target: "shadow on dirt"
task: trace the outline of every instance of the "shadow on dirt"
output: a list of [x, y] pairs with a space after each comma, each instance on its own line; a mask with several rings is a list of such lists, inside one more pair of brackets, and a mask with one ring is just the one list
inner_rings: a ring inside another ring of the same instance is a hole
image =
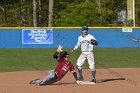
[[125, 80], [125, 78], [116, 78], [114, 79], [105, 79], [97, 80], [97, 83], [101, 83], [113, 81], [120, 80]]

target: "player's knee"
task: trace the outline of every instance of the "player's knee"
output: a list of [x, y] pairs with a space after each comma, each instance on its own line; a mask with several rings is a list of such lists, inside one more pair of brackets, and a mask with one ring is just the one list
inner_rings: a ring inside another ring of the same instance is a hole
[[91, 66], [89, 66], [89, 67], [91, 71], [95, 71], [96, 69], [95, 70], [95, 65]]
[[78, 70], [82, 70], [82, 67], [77, 65], [76, 67]]

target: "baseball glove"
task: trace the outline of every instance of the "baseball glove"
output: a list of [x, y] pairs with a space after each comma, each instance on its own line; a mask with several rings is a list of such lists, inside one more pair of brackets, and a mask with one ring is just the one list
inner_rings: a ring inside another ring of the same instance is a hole
[[90, 41], [92, 45], [98, 45], [97, 41], [93, 39], [90, 40]]

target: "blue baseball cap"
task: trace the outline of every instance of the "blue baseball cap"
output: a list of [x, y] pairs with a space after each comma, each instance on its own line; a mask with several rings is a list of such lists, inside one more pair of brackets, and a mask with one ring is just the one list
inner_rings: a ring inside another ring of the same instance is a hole
[[82, 30], [88, 30], [88, 27], [86, 26], [82, 26]]

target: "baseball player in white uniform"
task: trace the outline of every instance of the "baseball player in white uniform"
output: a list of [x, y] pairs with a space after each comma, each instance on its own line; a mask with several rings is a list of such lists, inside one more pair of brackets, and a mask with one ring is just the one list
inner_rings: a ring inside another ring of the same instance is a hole
[[79, 48], [80, 46], [81, 48], [81, 50], [82, 52], [77, 61], [77, 65], [76, 63], [78, 71], [80, 77], [79, 78], [80, 81], [83, 81], [84, 79], [82, 73], [82, 66], [84, 63], [86, 59], [87, 58], [90, 70], [91, 70], [92, 78], [92, 82], [96, 83], [96, 79], [95, 77], [96, 75], [95, 64], [93, 50], [93, 46], [98, 44], [96, 39], [93, 35], [89, 34], [88, 33], [88, 28], [87, 26], [83, 26], [82, 29], [82, 36], [81, 34], [78, 38], [78, 41], [74, 48], [73, 47], [72, 52]]

